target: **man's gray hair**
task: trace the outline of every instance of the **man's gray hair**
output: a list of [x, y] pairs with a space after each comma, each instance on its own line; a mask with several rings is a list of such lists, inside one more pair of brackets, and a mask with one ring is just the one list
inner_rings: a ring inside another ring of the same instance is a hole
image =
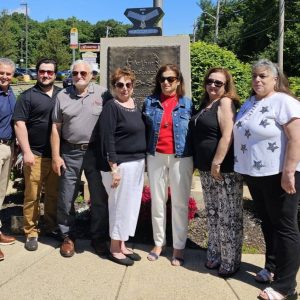
[[8, 65], [12, 67], [13, 71], [14, 73], [16, 68], [16, 67], [14, 62], [10, 59], [9, 58], [5, 58], [1, 57], [0, 60], [0, 65]]
[[258, 68], [265, 68], [269, 70], [273, 73], [274, 77], [278, 77], [279, 75], [279, 71], [278, 66], [269, 60], [267, 59], [260, 59], [252, 65], [252, 71], [254, 71]]
[[93, 69], [91, 64], [89, 62], [82, 60], [79, 59], [79, 60], [74, 61], [71, 66], [70, 68], [72, 72], [74, 68], [74, 67], [79, 64], [83, 64], [87, 66], [89, 69], [91, 74], [93, 70]]

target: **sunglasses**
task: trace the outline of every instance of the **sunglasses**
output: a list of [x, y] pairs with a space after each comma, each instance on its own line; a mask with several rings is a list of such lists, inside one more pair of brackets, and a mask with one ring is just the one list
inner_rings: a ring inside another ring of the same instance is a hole
[[207, 79], [206, 81], [206, 85], [212, 86], [210, 85], [214, 84], [216, 86], [214, 87], [218, 87], [219, 88], [223, 86], [224, 84], [225, 86], [225, 83], [221, 81], [212, 79]]
[[52, 70], [38, 70], [38, 73], [41, 75], [45, 75], [46, 73], [50, 76], [53, 76], [55, 72]]
[[164, 83], [166, 79], [168, 82], [168, 83], [172, 83], [178, 79], [178, 78], [173, 76], [165, 77], [161, 76], [159, 80], [161, 82], [159, 83]]
[[78, 77], [78, 73], [79, 75], [80, 73], [81, 77], [86, 77], [88, 73], [89, 72], [83, 71], [72, 71], [72, 76], [76, 77], [77, 75]]
[[132, 82], [128, 82], [125, 84], [121, 82], [117, 82], [115, 85], [116, 88], [123, 89], [125, 85], [127, 89], [131, 89], [133, 85], [132, 86]]

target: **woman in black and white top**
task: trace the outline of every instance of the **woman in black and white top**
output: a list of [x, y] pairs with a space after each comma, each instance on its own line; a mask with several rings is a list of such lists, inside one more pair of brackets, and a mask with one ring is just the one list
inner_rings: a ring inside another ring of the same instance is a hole
[[111, 82], [114, 98], [105, 104], [99, 120], [99, 137], [102, 157], [101, 170], [103, 182], [109, 197], [108, 199], [109, 215], [109, 229], [111, 240], [110, 252], [109, 259], [117, 263], [129, 266], [141, 259], [139, 255], [126, 247], [125, 243], [130, 236], [134, 236], [138, 218], [144, 181], [144, 171], [146, 146], [145, 127], [141, 113], [132, 97], [135, 77], [132, 71], [125, 69], [117, 69], [113, 74], [111, 78]]
[[288, 81], [275, 64], [268, 60], [263, 59], [255, 63], [252, 68], [252, 95], [244, 104], [239, 111], [234, 128], [235, 171], [243, 174], [259, 214], [262, 221], [262, 229], [266, 244], [266, 257], [265, 266], [255, 277], [256, 281], [264, 283], [273, 281], [271, 286], [260, 293], [258, 299], [297, 299], [296, 284], [296, 277], [300, 263], [300, 238], [297, 220], [297, 210], [300, 194], [300, 103], [291, 94], [288, 87]]
[[204, 86], [205, 92], [201, 104], [199, 112], [192, 117], [190, 124], [193, 148], [194, 166], [199, 169], [208, 223], [208, 243], [207, 260], [205, 264], [206, 268], [211, 269], [218, 269], [219, 276], [228, 277], [234, 274], [240, 266], [241, 260], [243, 222], [242, 199], [242, 183], [241, 176], [233, 171], [234, 160], [233, 155], [232, 132], [236, 109], [239, 105], [239, 97], [237, 96], [232, 77], [228, 70], [223, 68], [211, 68], [206, 74], [204, 81]]

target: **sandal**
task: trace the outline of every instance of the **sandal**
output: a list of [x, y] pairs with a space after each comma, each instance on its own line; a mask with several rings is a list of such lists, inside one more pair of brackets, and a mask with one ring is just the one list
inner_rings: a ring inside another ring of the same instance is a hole
[[165, 250], [165, 249], [164, 245], [161, 249], [161, 250], [160, 254], [156, 254], [155, 252], [151, 251], [148, 253], [147, 258], [149, 261], [154, 261], [158, 260], [159, 256], [162, 255]]
[[264, 269], [261, 270], [261, 271], [257, 273], [255, 277], [255, 281], [259, 283], [271, 283], [273, 281], [274, 277], [274, 273], [273, 273], [268, 270], [264, 268]]
[[222, 277], [223, 278], [228, 278], [234, 275], [238, 270], [238, 268], [232, 271], [228, 271], [225, 269], [221, 267], [218, 272], [218, 276]]
[[180, 257], [177, 257], [173, 256], [171, 260], [171, 265], [174, 266], [182, 266], [184, 263], [184, 258]]
[[214, 269], [218, 269], [220, 265], [220, 264], [219, 260], [209, 260], [203, 265], [208, 269], [212, 270]]
[[[261, 292], [257, 298], [261, 300], [296, 300], [298, 297], [298, 295], [296, 291], [295, 290], [293, 294], [287, 295], [285, 296], [278, 292], [273, 289], [274, 288], [268, 287]], [[261, 295], [265, 294], [268, 297], [266, 298]]]

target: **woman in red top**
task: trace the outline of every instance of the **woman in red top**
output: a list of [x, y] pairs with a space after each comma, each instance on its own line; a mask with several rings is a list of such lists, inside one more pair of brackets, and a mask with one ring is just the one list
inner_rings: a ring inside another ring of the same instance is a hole
[[147, 164], [149, 180], [152, 198], [152, 216], [153, 236], [155, 245], [148, 255], [148, 260], [153, 261], [157, 260], [166, 242], [166, 203], [168, 196], [168, 186], [170, 186], [172, 202], [172, 216], [173, 254], [171, 262], [173, 266], [179, 266], [183, 264], [183, 252], [187, 238], [188, 220], [188, 200], [190, 193], [193, 165], [191, 153], [188, 138], [188, 125], [192, 112], [192, 101], [188, 98], [184, 97], [184, 87], [183, 78], [181, 73], [176, 65], [164, 65], [159, 70], [156, 76], [156, 85], [153, 94], [145, 99], [143, 111], [146, 118], [147, 144]]

